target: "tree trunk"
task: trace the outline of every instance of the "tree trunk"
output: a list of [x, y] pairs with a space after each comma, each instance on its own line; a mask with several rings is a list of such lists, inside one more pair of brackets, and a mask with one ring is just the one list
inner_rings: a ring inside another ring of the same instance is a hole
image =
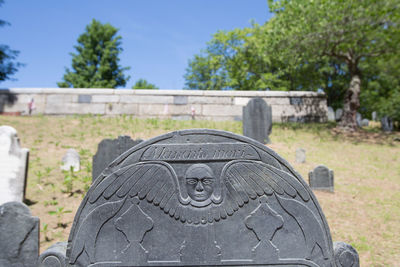
[[346, 130], [353, 131], [357, 130], [358, 127], [356, 119], [356, 115], [357, 111], [360, 106], [360, 96], [359, 98], [361, 87], [361, 79], [359, 71], [355, 71], [351, 73], [351, 78], [350, 85], [346, 92], [344, 97], [343, 108], [343, 115], [339, 124], [339, 128], [340, 127]]

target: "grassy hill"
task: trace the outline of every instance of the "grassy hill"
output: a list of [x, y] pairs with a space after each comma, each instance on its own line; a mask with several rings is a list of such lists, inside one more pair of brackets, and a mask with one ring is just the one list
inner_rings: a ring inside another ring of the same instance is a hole
[[[334, 170], [335, 180], [335, 193], [315, 192], [328, 221], [334, 241], [344, 241], [353, 245], [360, 254], [361, 266], [396, 266], [400, 260], [399, 250], [400, 246], [400, 141], [400, 133], [384, 134], [379, 132], [377, 125], [353, 134], [343, 134], [336, 131], [332, 124], [274, 124], [271, 136], [272, 143], [267, 145], [284, 158], [308, 181], [308, 172], [319, 164], [323, 164]], [[27, 198], [31, 203], [30, 207], [34, 215], [41, 218], [41, 247], [42, 251], [55, 242], [67, 240], [74, 215], [84, 195], [91, 183], [92, 156], [96, 153], [98, 143], [105, 138], [115, 138], [120, 135], [128, 135], [135, 139], [148, 139], [170, 131], [192, 128], [208, 128], [224, 130], [241, 134], [242, 122], [183, 121], [148, 119], [139, 119], [128, 116], [112, 117], [88, 116], [52, 117], [44, 116], [21, 117], [0, 116], [0, 125], [9, 125], [17, 129], [22, 146], [30, 149], [30, 156], [27, 191]], [[75, 148], [81, 156], [81, 171], [73, 174], [60, 171], [61, 160], [68, 148]], [[301, 164], [295, 163], [295, 150], [300, 147], [306, 150], [306, 163]]]

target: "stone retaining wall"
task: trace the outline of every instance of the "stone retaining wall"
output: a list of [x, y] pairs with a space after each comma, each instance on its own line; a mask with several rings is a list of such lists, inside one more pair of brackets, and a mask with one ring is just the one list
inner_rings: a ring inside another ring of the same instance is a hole
[[296, 121], [317, 121], [321, 122], [327, 120], [327, 104], [325, 94], [305, 91], [293, 91], [289, 92], [275, 91], [205, 91], [183, 90], [145, 90], [111, 89], [82, 89], [34, 88], [12, 88], [10, 89], [0, 89], [0, 112], [7, 113], [19, 112], [23, 115], [28, 114], [28, 104], [33, 97], [36, 108], [32, 114], [60, 115], [77, 114], [88, 114], [111, 115], [127, 114], [142, 117], [150, 117], [184, 119], [190, 119], [194, 109], [196, 119], [227, 120], [242, 120], [242, 109], [252, 97], [262, 97], [272, 108], [273, 122]]

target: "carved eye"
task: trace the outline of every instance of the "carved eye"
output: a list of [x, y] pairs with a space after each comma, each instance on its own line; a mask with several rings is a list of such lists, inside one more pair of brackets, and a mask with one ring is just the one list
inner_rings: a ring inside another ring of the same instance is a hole
[[195, 179], [188, 179], [186, 180], [187, 184], [191, 184], [192, 185], [197, 184], [197, 180]]
[[202, 181], [202, 183], [208, 185], [213, 183], [213, 179], [208, 178], [204, 178]]

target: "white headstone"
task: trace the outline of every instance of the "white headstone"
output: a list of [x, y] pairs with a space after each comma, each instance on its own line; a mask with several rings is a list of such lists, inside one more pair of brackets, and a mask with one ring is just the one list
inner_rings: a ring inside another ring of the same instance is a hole
[[0, 205], [7, 202], [16, 201], [22, 202], [24, 200], [27, 171], [29, 150], [25, 148], [21, 148], [17, 132], [13, 127], [7, 126], [0, 126]]
[[306, 160], [306, 151], [304, 149], [300, 148], [299, 148], [297, 149], [296, 150], [296, 162], [299, 163], [304, 163]]
[[371, 115], [372, 117], [372, 121], [377, 121], [377, 112], [375, 111], [373, 111]]
[[335, 117], [336, 121], [340, 121], [343, 115], [343, 109], [339, 108], [340, 109], [337, 109], [335, 113]]
[[328, 121], [335, 121], [335, 112], [332, 107], [328, 107], [328, 114], [327, 112], [328, 117]]
[[62, 159], [62, 164], [61, 169], [67, 171], [68, 171], [72, 168], [73, 171], [79, 171], [80, 169], [80, 157], [78, 153], [75, 149], [68, 149], [68, 150]]
[[362, 115], [361, 114], [357, 112], [356, 115], [356, 122], [358, 126], [358, 127], [362, 127]]

